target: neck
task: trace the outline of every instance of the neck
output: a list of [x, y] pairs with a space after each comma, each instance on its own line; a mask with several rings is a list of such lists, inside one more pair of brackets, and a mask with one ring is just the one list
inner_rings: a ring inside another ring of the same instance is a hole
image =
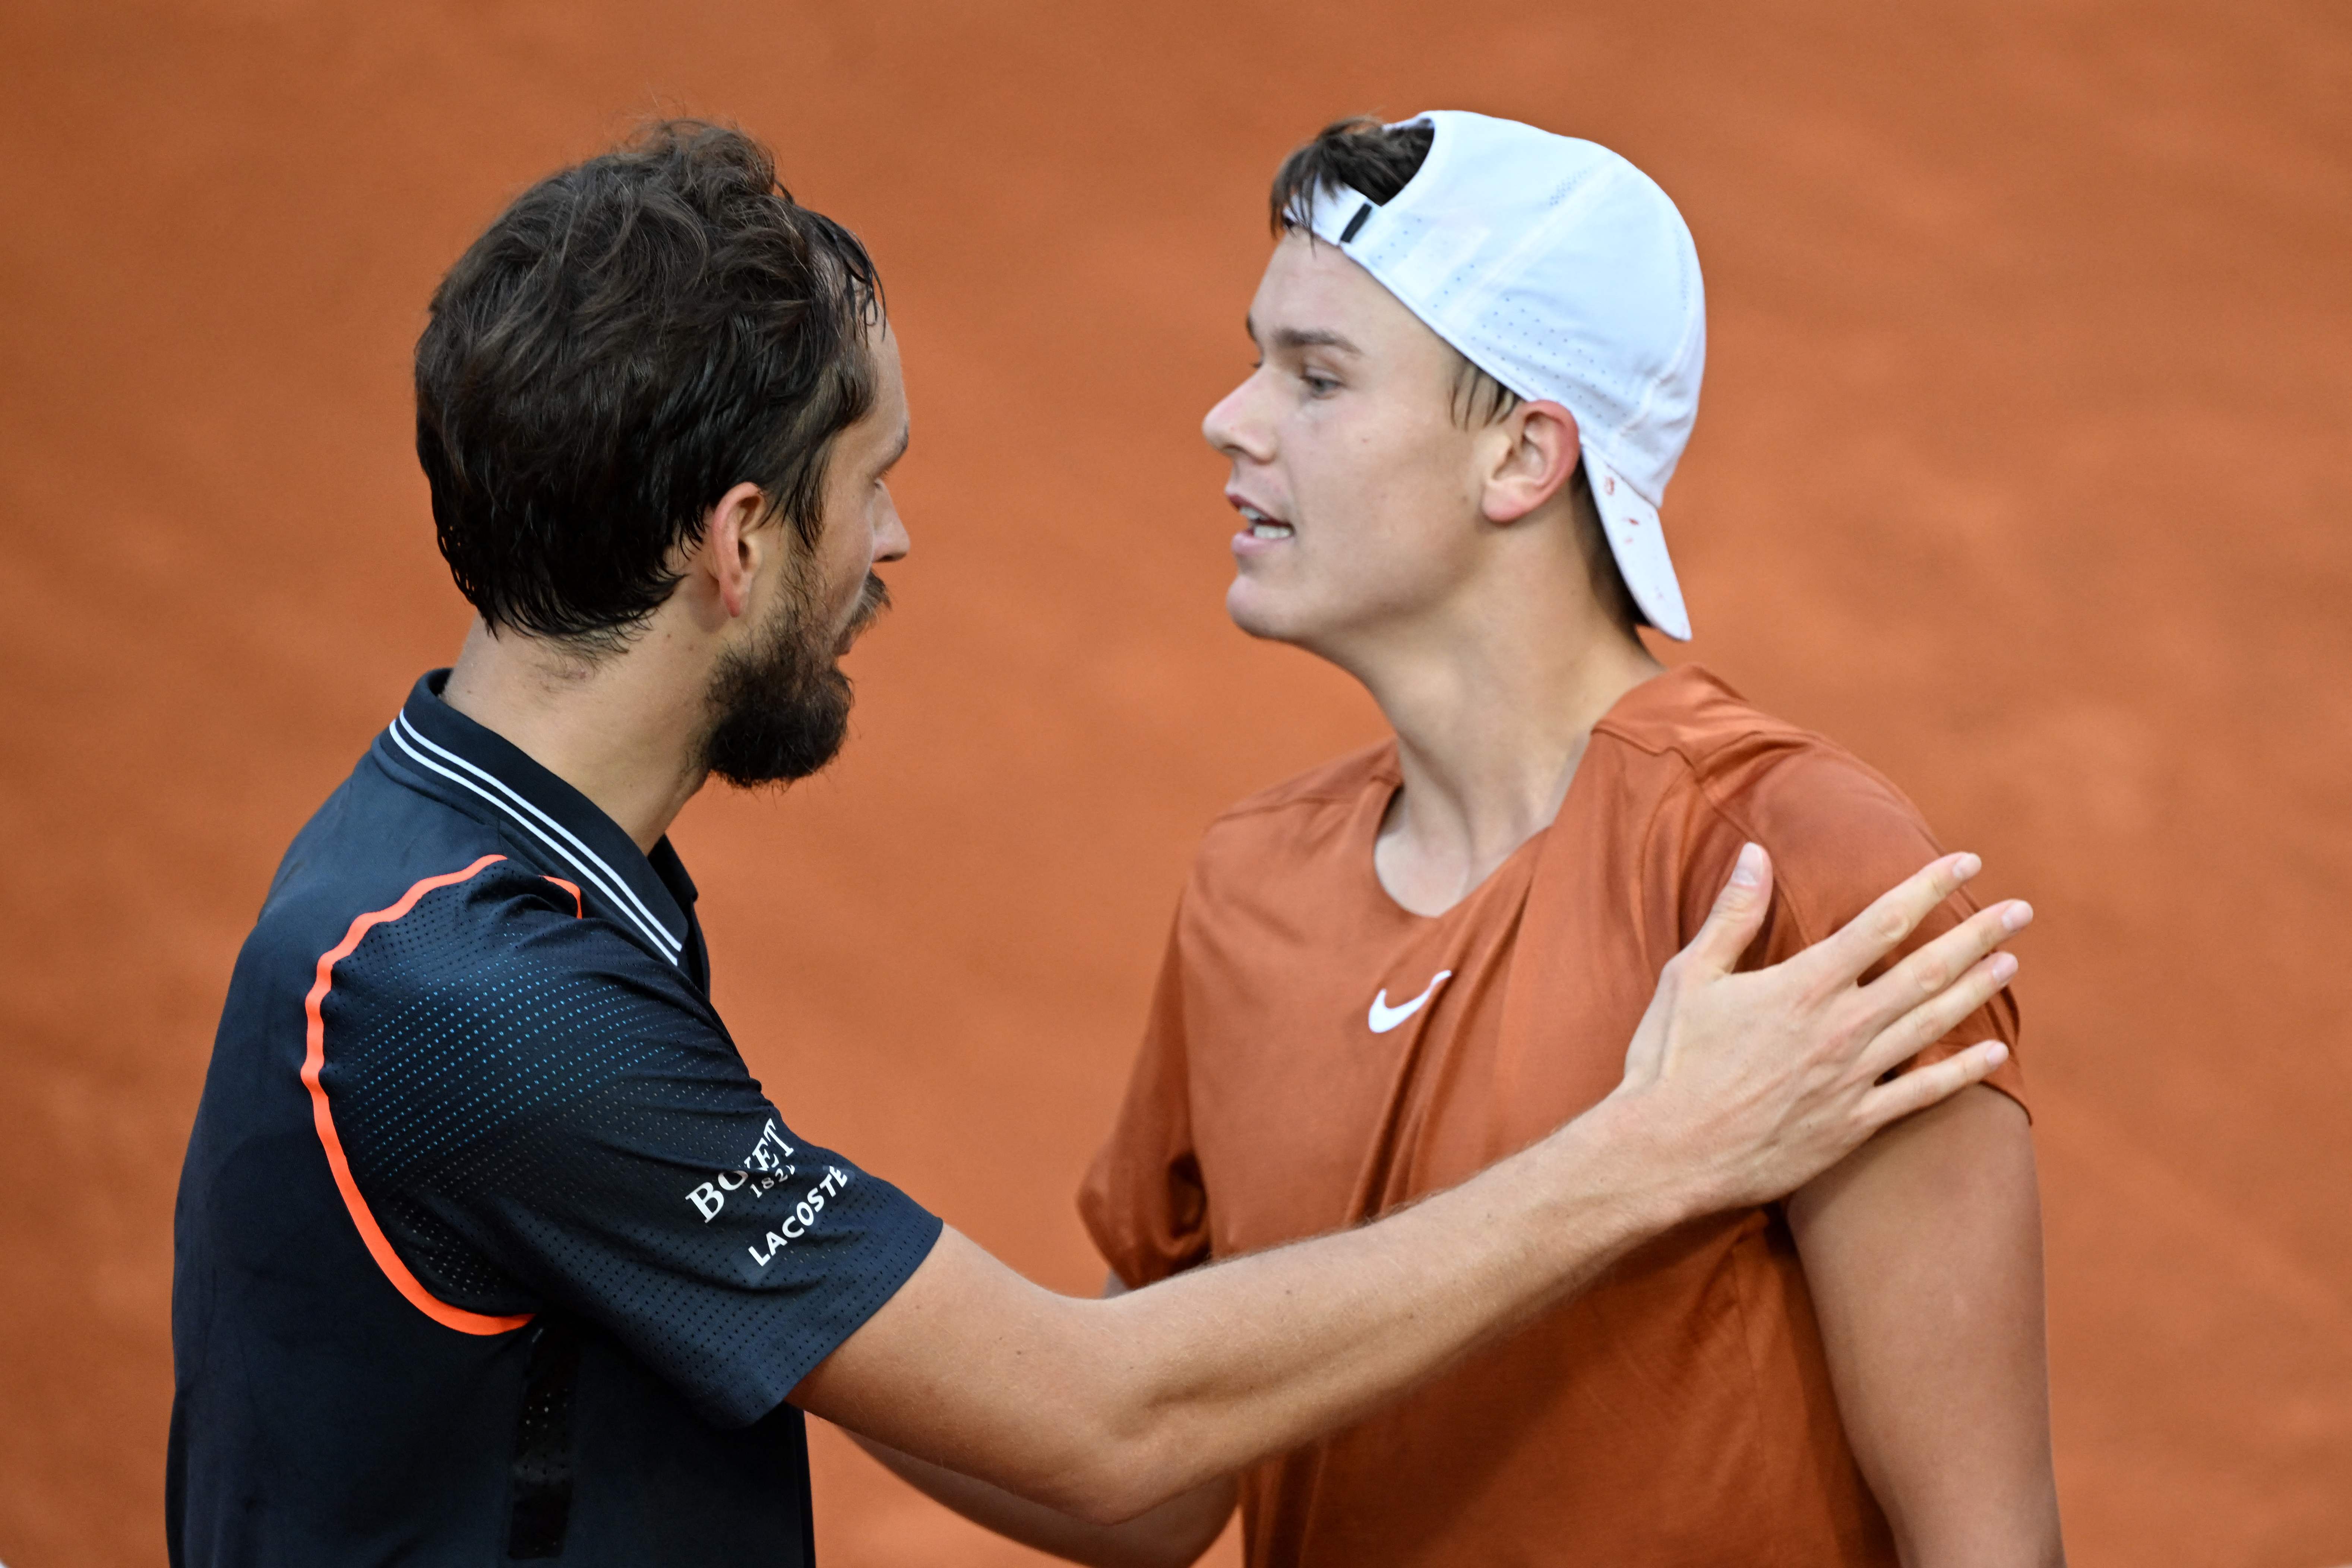
[[1626, 692], [1665, 668], [1632, 636], [1611, 622], [1586, 585], [1580, 559], [1570, 571], [1499, 573], [1484, 580], [1422, 627], [1380, 637], [1378, 647], [1343, 662], [1368, 688], [1396, 732], [1402, 783], [1376, 846], [1376, 868], [1392, 898], [1420, 913], [1437, 914], [1468, 894], [1557, 815], [1594, 726]]
[[510, 742], [604, 811], [645, 851], [649, 853], [703, 782], [700, 704], [679, 702], [678, 691], [704, 689], [687, 665], [698, 659], [685, 640], [669, 635], [656, 623], [618, 654], [590, 664], [541, 638], [509, 631], [494, 636], [478, 617], [443, 692], [449, 706]]

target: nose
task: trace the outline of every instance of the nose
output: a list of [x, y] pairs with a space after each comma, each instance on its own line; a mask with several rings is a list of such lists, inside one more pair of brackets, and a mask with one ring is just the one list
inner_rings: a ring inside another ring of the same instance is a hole
[[911, 540], [886, 484], [882, 489], [882, 516], [877, 520], [873, 537], [872, 563], [876, 564], [901, 561], [911, 552]]
[[1234, 388], [1208, 412], [1202, 426], [1204, 439], [1219, 454], [1235, 459], [1245, 458], [1261, 462], [1270, 460], [1272, 454], [1267, 426], [1255, 416], [1253, 391], [1260, 377], [1255, 374]]

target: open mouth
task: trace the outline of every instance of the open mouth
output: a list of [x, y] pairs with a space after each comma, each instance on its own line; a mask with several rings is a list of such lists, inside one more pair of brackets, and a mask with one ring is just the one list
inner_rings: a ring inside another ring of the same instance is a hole
[[1270, 541], [1289, 539], [1294, 536], [1295, 530], [1292, 525], [1274, 519], [1247, 505], [1237, 505], [1236, 509], [1240, 513], [1251, 536], [1257, 539]]

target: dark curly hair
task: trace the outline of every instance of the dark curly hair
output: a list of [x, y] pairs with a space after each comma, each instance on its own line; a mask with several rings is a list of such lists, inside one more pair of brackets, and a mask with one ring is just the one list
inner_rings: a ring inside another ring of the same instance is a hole
[[827, 458], [835, 437], [870, 408], [876, 389], [866, 335], [884, 312], [877, 272], [861, 243], [842, 226], [793, 202], [764, 147], [735, 128], [677, 119], [650, 125], [622, 148], [549, 176], [521, 195], [461, 257], [437, 287], [415, 354], [416, 447], [429, 486], [439, 545], [459, 589], [490, 626], [566, 640], [589, 657], [618, 649], [677, 585], [676, 554], [698, 543], [709, 509], [737, 482], [756, 483], [805, 545], [814, 541]]

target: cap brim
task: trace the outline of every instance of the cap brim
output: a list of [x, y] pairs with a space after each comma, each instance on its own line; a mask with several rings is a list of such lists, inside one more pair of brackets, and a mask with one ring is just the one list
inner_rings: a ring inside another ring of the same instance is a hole
[[1655, 507], [1640, 496], [1589, 443], [1581, 450], [1593, 497], [1618, 568], [1634, 601], [1649, 623], [1674, 640], [1689, 641], [1693, 633]]

